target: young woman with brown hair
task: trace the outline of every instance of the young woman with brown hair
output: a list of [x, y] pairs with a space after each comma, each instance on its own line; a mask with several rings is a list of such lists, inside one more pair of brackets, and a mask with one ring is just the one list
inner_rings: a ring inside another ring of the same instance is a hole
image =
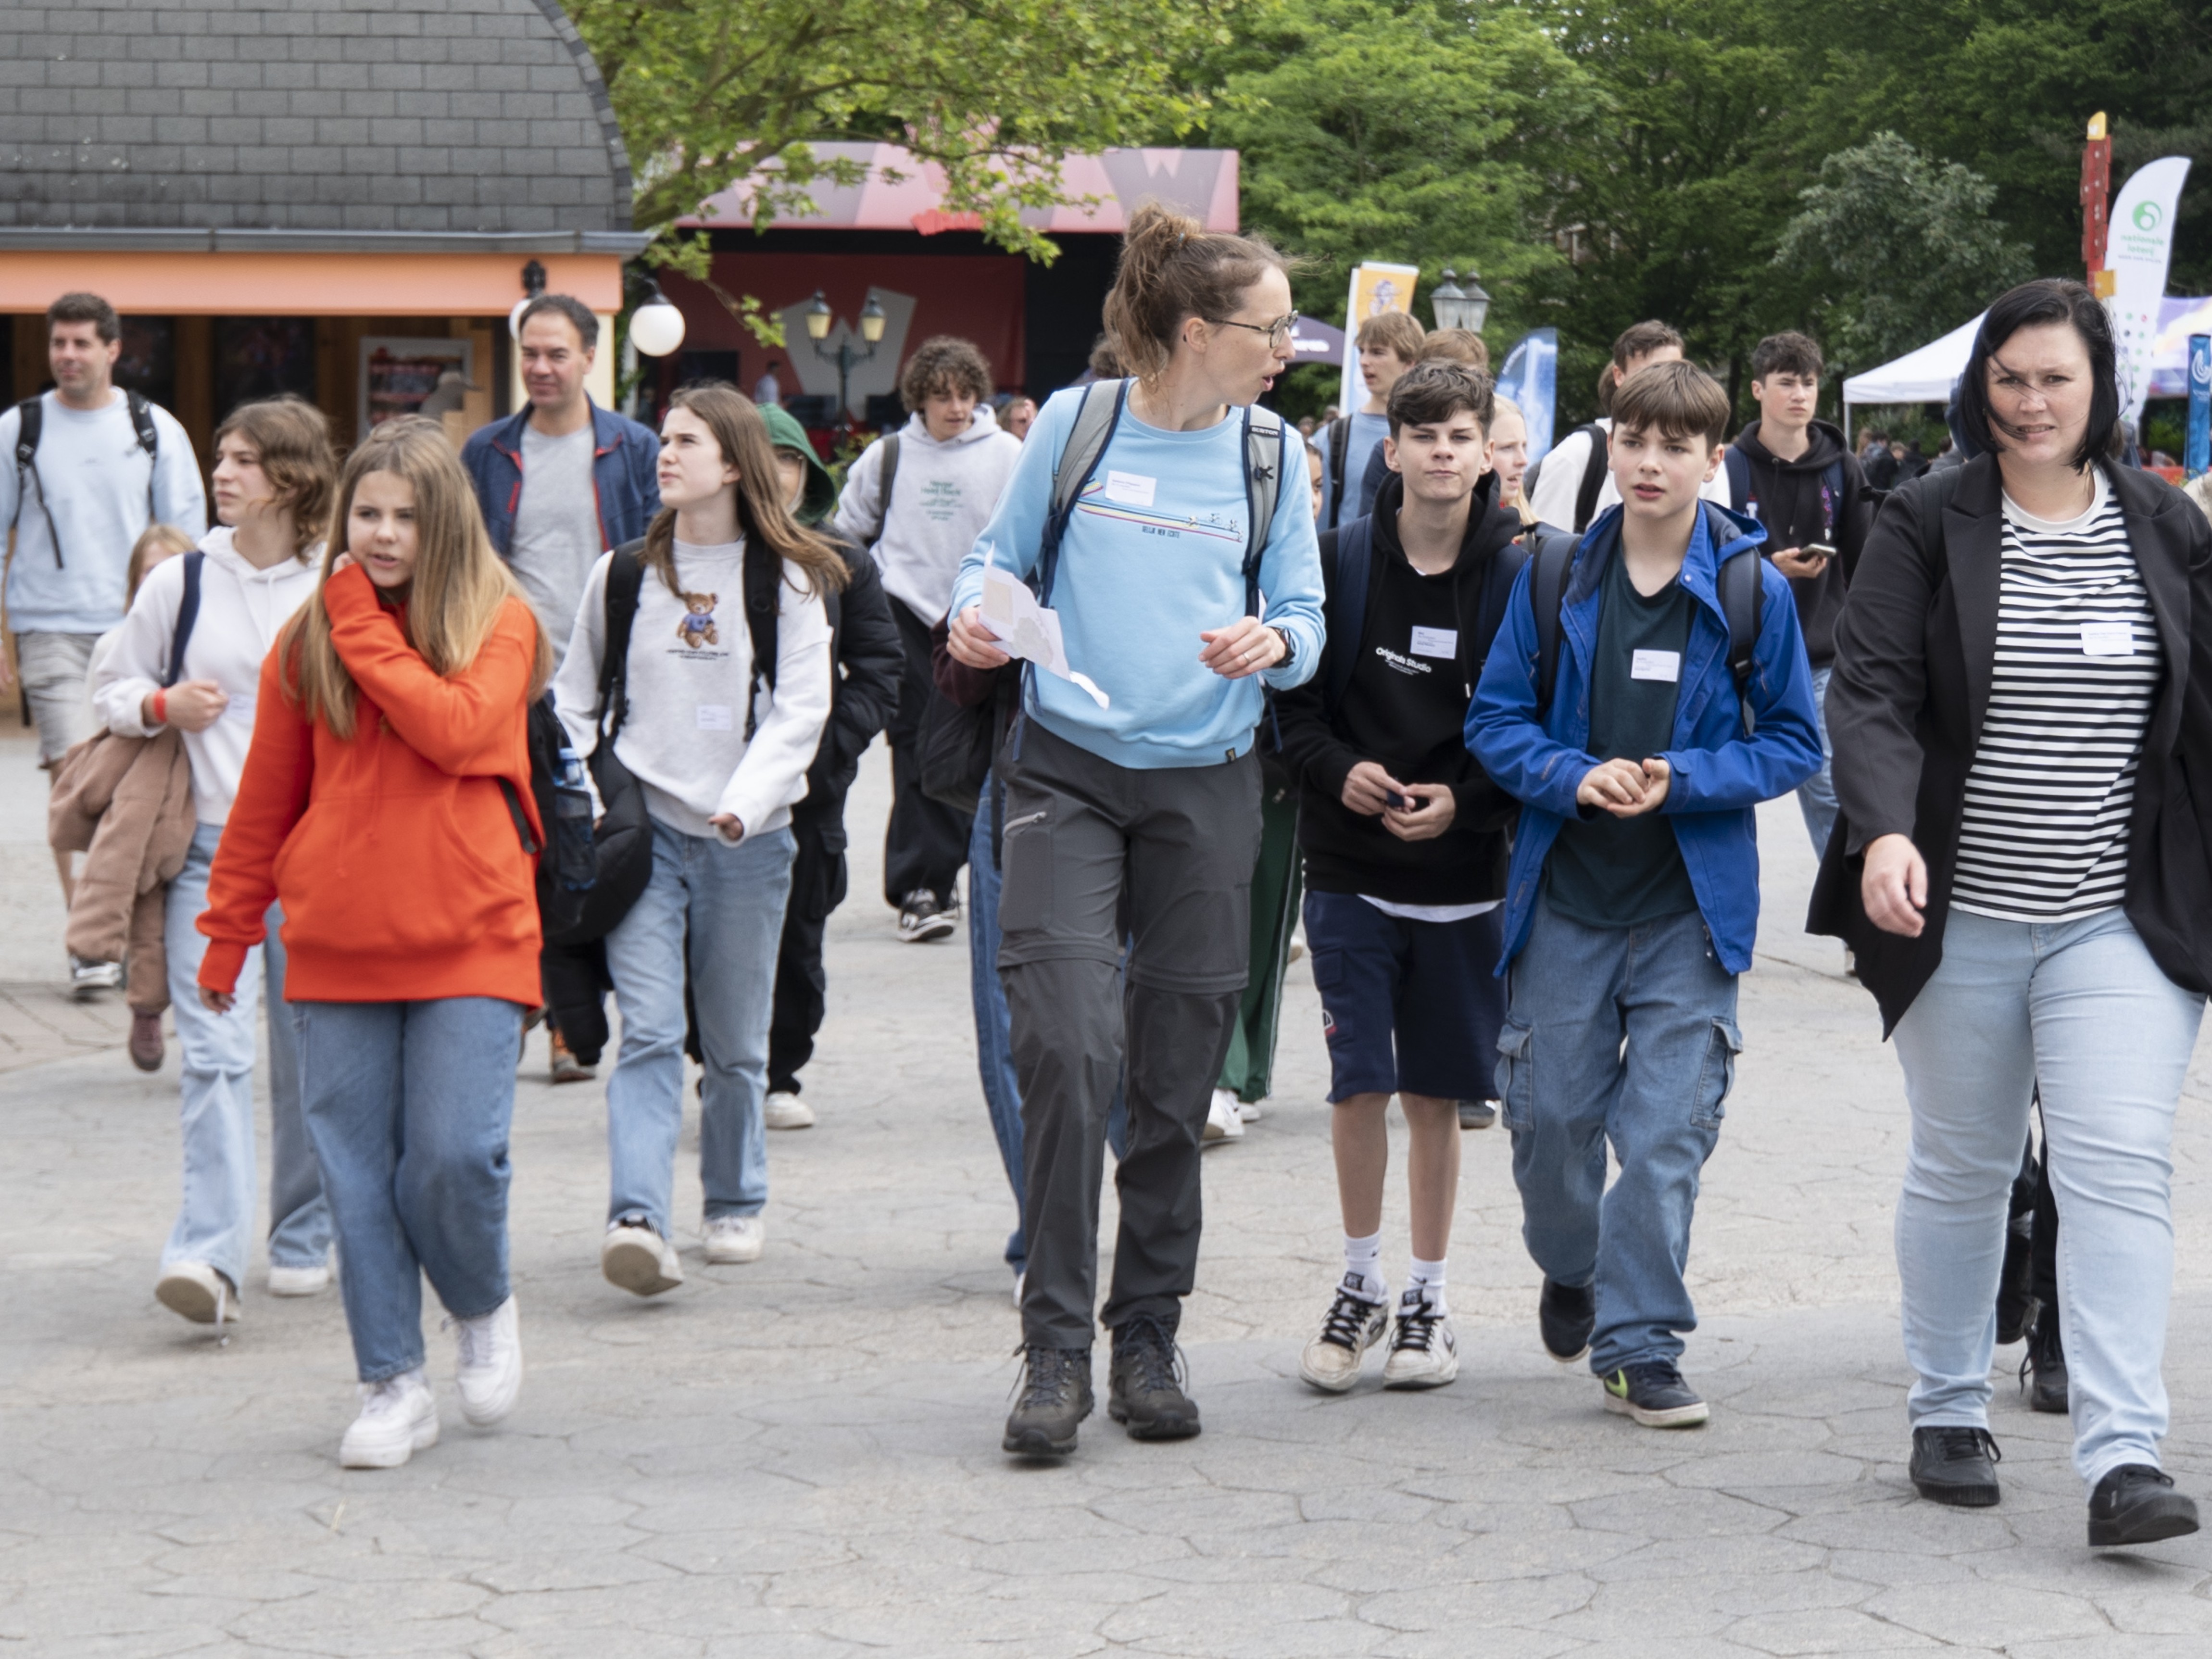
[[[658, 478], [663, 507], [642, 541], [602, 557], [592, 573], [556, 688], [556, 705], [580, 755], [599, 744], [610, 576], [618, 559], [643, 564], [625, 653], [611, 679], [613, 753], [641, 786], [653, 836], [653, 870], [645, 891], [605, 941], [622, 1021], [621, 1050], [607, 1090], [611, 1192], [601, 1269], [610, 1282], [644, 1297], [672, 1289], [684, 1277], [672, 1238], [672, 1169], [681, 1122], [688, 978], [702, 1053], [701, 1155], [707, 1261], [749, 1262], [762, 1254], [767, 1188], [763, 1103], [775, 973], [796, 842], [788, 826], [831, 707], [830, 634], [823, 597], [844, 585], [847, 569], [835, 545], [792, 518], [764, 421], [751, 402], [726, 385], [678, 391], [663, 425]], [[775, 559], [774, 665], [756, 662], [753, 647], [767, 629], [747, 608], [746, 566], [764, 557]]]
[[281, 903], [303, 1108], [338, 1235], [340, 1280], [361, 1381], [362, 1408], [340, 1450], [346, 1467], [395, 1467], [438, 1438], [438, 1410], [423, 1370], [420, 1281], [425, 1273], [459, 1329], [459, 1394], [470, 1422], [488, 1426], [513, 1409], [523, 1370], [507, 1249], [507, 1135], [523, 1012], [540, 1000], [533, 854], [542, 839], [530, 785], [526, 708], [545, 684], [550, 653], [529, 605], [491, 548], [466, 477], [435, 423], [405, 416], [377, 427], [349, 459], [339, 480], [321, 588], [284, 627], [262, 668], [251, 750], [210, 878], [199, 1000], [216, 1013], [236, 1020], [239, 981], [274, 902]]

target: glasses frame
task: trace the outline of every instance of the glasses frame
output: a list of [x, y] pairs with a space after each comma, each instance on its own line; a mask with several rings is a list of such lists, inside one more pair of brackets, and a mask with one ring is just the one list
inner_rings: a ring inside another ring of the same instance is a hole
[[1291, 343], [1295, 336], [1296, 325], [1301, 319], [1302, 313], [1294, 310], [1270, 325], [1255, 325], [1229, 319], [1204, 319], [1213, 325], [1234, 327], [1261, 333], [1267, 337], [1272, 349]]

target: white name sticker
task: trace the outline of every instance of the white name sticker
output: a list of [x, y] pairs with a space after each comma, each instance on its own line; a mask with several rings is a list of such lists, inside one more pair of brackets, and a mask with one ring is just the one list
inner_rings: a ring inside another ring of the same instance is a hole
[[1632, 679], [1672, 683], [1679, 682], [1680, 653], [1677, 652], [1645, 649], [1633, 651], [1632, 661]]
[[2136, 653], [2132, 626], [2123, 620], [2102, 622], [2085, 622], [2081, 624], [2081, 647], [2084, 655], [2094, 658], [2132, 657]]
[[1109, 470], [1103, 493], [1106, 499], [1121, 504], [1139, 507], [1150, 507], [1154, 504], [1157, 483], [1154, 477]]
[[733, 730], [732, 708], [726, 705], [696, 705], [696, 726], [700, 731], [726, 732]]
[[1457, 630], [1415, 626], [1412, 630], [1410, 650], [1413, 655], [1452, 660], [1457, 657]]

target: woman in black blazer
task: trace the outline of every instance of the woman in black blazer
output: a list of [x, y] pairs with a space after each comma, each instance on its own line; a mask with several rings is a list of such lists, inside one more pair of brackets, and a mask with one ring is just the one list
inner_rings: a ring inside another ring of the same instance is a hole
[[1823, 865], [1808, 926], [1849, 942], [1904, 1066], [1913, 1132], [1897, 1223], [1916, 1486], [1930, 1499], [1976, 1507], [1999, 1500], [1987, 1413], [1996, 1287], [2011, 1186], [2037, 1085], [2060, 1214], [2060, 1319], [2069, 1368], [2076, 1466], [2089, 1491], [2091, 1544], [2137, 1543], [2196, 1530], [2196, 1507], [2159, 1468], [2168, 1413], [2160, 1369], [2172, 1260], [2169, 1156], [2172, 1117], [2212, 977], [2212, 870], [2192, 786], [2212, 788], [2212, 536], [2203, 518], [2160, 478], [2103, 460], [2120, 408], [2106, 313], [2081, 284], [2045, 280], [2011, 290], [1990, 307], [1960, 386], [1961, 419], [1980, 456], [1899, 489], [1870, 533], [1840, 625], [1826, 708], [1841, 818]]

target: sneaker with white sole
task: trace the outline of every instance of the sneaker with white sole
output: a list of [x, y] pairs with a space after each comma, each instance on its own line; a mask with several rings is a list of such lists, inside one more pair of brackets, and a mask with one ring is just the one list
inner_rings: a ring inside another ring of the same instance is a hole
[[601, 1264], [603, 1276], [611, 1283], [642, 1297], [659, 1294], [679, 1285], [684, 1278], [676, 1249], [641, 1218], [624, 1218], [611, 1224], [602, 1246]]
[[710, 1264], [725, 1265], [749, 1263], [759, 1260], [764, 1249], [765, 1236], [764, 1221], [759, 1214], [748, 1216], [727, 1215], [707, 1218], [703, 1225], [704, 1256]]
[[422, 1367], [376, 1382], [360, 1385], [361, 1411], [343, 1437], [339, 1457], [340, 1466], [350, 1468], [390, 1468], [405, 1465], [413, 1453], [435, 1444], [439, 1436], [437, 1406]]
[[240, 1316], [237, 1291], [227, 1276], [206, 1262], [184, 1261], [164, 1264], [154, 1292], [161, 1304], [191, 1322], [219, 1326], [238, 1322]]
[[318, 1295], [329, 1289], [334, 1277], [329, 1260], [307, 1266], [290, 1266], [271, 1263], [268, 1271], [266, 1288], [271, 1296], [284, 1297], [301, 1297]]
[[1319, 1336], [1305, 1347], [1300, 1362], [1299, 1376], [1310, 1386], [1329, 1393], [1345, 1393], [1357, 1384], [1366, 1351], [1382, 1340], [1389, 1328], [1388, 1300], [1372, 1300], [1349, 1283], [1340, 1281]]
[[71, 994], [76, 1000], [88, 1000], [101, 992], [120, 990], [124, 984], [124, 969], [121, 962], [100, 962], [80, 957], [73, 954], [70, 954]]
[[517, 1302], [512, 1294], [496, 1308], [482, 1316], [449, 1321], [456, 1328], [458, 1355], [456, 1383], [465, 1416], [476, 1427], [489, 1427], [509, 1415], [519, 1396], [523, 1374]]
[[812, 1127], [816, 1121], [815, 1114], [796, 1092], [772, 1091], [766, 1095], [763, 1104], [764, 1127], [770, 1130], [797, 1130]]
[[1418, 1287], [1407, 1290], [1401, 1297], [1383, 1373], [1383, 1388], [1396, 1390], [1418, 1390], [1445, 1386], [1455, 1379], [1458, 1369], [1455, 1334], [1448, 1312]]
[[1260, 1121], [1264, 1114], [1264, 1102], [1243, 1102], [1240, 1100], [1238, 1106], [1240, 1117], [1244, 1123], [1249, 1124]]
[[959, 911], [957, 896], [943, 905], [928, 889], [916, 889], [906, 895], [902, 902], [897, 935], [904, 942], [927, 942], [950, 936], [959, 926]]
[[1244, 1122], [1237, 1097], [1233, 1091], [1217, 1088], [1213, 1092], [1202, 1137], [1204, 1144], [1242, 1138], [1245, 1133]]

